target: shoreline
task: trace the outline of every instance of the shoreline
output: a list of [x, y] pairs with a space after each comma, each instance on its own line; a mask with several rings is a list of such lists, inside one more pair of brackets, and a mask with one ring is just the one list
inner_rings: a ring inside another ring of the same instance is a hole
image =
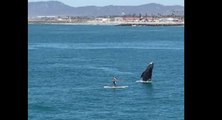
[[28, 22], [28, 24], [42, 24], [57, 25], [100, 25], [115, 26], [184, 26], [184, 23], [55, 23], [39, 22]]

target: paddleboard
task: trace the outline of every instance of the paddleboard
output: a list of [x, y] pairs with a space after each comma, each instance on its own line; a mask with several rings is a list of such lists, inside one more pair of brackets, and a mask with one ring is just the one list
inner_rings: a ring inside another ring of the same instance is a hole
[[152, 83], [152, 81], [148, 81], [138, 80], [135, 82], [146, 83]]
[[119, 89], [123, 88], [127, 88], [129, 86], [104, 86], [104, 88], [111, 88], [116, 89], [121, 88]]

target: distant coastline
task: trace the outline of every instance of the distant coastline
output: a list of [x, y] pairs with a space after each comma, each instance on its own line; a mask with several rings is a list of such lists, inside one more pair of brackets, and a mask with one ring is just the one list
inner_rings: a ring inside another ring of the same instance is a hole
[[184, 18], [182, 17], [158, 17], [160, 18], [154, 17], [108, 17], [110, 18], [105, 17], [91, 18], [71, 17], [67, 16], [68, 17], [61, 17], [55, 16], [57, 17], [45, 16], [40, 16], [42, 17], [30, 18], [28, 20], [28, 24], [54, 24], [73, 25], [107, 25], [126, 26], [183, 26], [184, 24]]
[[69, 6], [61, 2], [55, 1], [50, 1], [46, 2], [29, 2], [28, 13], [28, 24], [52, 24], [75, 25], [106, 25], [129, 26], [184, 26], [184, 7], [179, 5], [169, 6], [165, 6], [160, 4], [154, 3], [145, 4], [136, 6], [118, 6], [112, 5], [100, 7], [96, 6], [74, 7]]
[[126, 24], [122, 23], [124, 24], [112, 23], [49, 23], [45, 22], [47, 23], [41, 22], [31, 22], [31, 23], [29, 22], [28, 24], [44, 24], [59, 25], [102, 25], [117, 26], [184, 26], [184, 24], [182, 23], [149, 23], [145, 24], [135, 23], [137, 24], [133, 23], [124, 23]]

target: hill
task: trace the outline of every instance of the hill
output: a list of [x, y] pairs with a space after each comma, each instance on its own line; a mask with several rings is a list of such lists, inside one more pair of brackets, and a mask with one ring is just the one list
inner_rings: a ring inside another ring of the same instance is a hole
[[114, 16], [133, 15], [140, 15], [138, 14], [151, 16], [152, 15], [173, 15], [171, 14], [182, 16], [184, 15], [184, 7], [182, 6], [177, 5], [171, 6], [166, 6], [159, 4], [153, 3], [136, 6], [114, 6], [112, 5], [100, 7], [96, 6], [91, 6], [75, 7], [69, 6], [63, 3], [56, 1], [48, 1], [46, 2], [29, 2], [28, 5], [28, 17], [45, 16], [81, 16], [79, 17], [85, 16], [89, 17], [108, 16]]

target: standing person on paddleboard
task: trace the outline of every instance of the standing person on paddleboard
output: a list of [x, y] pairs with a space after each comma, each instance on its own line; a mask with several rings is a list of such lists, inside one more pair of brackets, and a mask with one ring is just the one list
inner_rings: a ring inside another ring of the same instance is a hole
[[113, 86], [116, 86], [117, 79], [114, 75], [112, 81], [113, 82]]

